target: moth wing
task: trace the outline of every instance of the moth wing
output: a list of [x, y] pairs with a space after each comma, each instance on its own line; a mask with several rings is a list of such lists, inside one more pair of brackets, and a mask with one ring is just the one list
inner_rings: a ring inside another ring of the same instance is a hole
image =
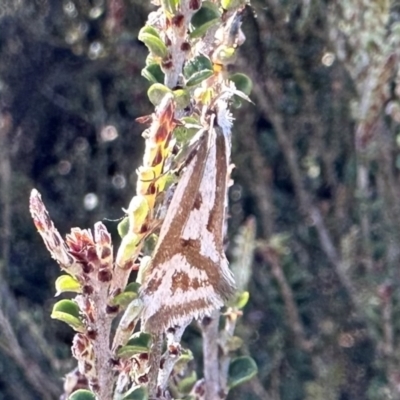
[[188, 165], [177, 186], [161, 230], [158, 244], [145, 278], [141, 295], [144, 305], [143, 318], [147, 331], [160, 332], [171, 326], [186, 324], [194, 318], [202, 318], [223, 305], [223, 299], [232, 293], [235, 284], [223, 251], [223, 227], [226, 201], [227, 167], [228, 163], [225, 138], [216, 134], [215, 129], [209, 129], [201, 140], [197, 152]]

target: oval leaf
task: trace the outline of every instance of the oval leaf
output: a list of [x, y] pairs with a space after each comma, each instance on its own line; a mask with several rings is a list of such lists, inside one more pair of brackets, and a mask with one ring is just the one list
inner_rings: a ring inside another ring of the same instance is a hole
[[133, 334], [129, 340], [128, 339], [127, 345], [132, 346], [138, 346], [146, 350], [150, 348], [151, 340], [151, 335], [147, 333], [142, 332], [138, 332], [134, 334]]
[[124, 291], [113, 298], [111, 304], [116, 305], [118, 305], [125, 309], [131, 302], [137, 298], [138, 298], [138, 294], [140, 286], [141, 285], [137, 282], [130, 282], [126, 287]]
[[90, 391], [88, 390], [80, 389], [76, 391], [69, 396], [68, 400], [96, 400], [96, 396]]
[[60, 301], [55, 304], [52, 311], [51, 318], [61, 320], [69, 325], [75, 330], [79, 332], [84, 332], [84, 325], [81, 320], [79, 310], [80, 312], [78, 305], [74, 301], [65, 299]]
[[238, 350], [243, 344], [243, 339], [237, 336], [233, 336], [229, 338], [227, 342], [227, 347], [230, 352], [232, 352]]
[[143, 42], [152, 54], [155, 56], [163, 59], [164, 58], [168, 55], [168, 50], [164, 42], [158, 37], [153, 35], [153, 34], [148, 33], [144, 32], [146, 33], [141, 33], [139, 36], [139, 40]]
[[251, 93], [253, 84], [252, 85], [252, 80], [246, 75], [241, 73], [237, 73], [232, 75], [228, 78], [233, 82], [234, 82], [236, 89], [242, 92], [248, 96]]
[[229, 371], [228, 384], [229, 388], [232, 388], [248, 381], [254, 377], [257, 373], [258, 369], [256, 364], [254, 360], [250, 357], [243, 356], [245, 357], [240, 357], [233, 359], [229, 367]]
[[209, 22], [213, 20], [218, 19], [221, 17], [221, 13], [217, 5], [209, 1], [204, 1], [201, 8], [194, 14], [191, 20], [191, 23], [194, 28], [198, 28]]
[[150, 101], [153, 105], [158, 106], [166, 95], [169, 93], [173, 93], [172, 92], [169, 88], [164, 85], [159, 83], [154, 84], [149, 87], [147, 94]]
[[197, 380], [197, 375], [195, 371], [192, 371], [191, 375], [188, 376], [182, 379], [178, 384], [178, 389], [180, 393], [186, 394], [190, 393]]
[[122, 358], [129, 358], [136, 354], [145, 353], [149, 351], [151, 342], [151, 335], [143, 332], [137, 332], [128, 340], [127, 344], [118, 349], [117, 355]]
[[70, 275], [63, 275], [59, 277], [58, 277], [55, 283], [56, 291], [56, 296], [57, 296], [62, 293], [66, 292], [70, 292], [81, 293], [81, 286], [80, 284], [75, 278]]
[[247, 0], [221, 0], [221, 7], [222, 5], [223, 9], [228, 10], [236, 9], [245, 4]]
[[112, 305], [118, 305], [123, 309], [124, 309], [134, 300], [138, 297], [138, 294], [133, 292], [127, 291], [123, 291], [125, 292], [121, 293], [113, 298], [111, 302]]
[[234, 303], [234, 307], [238, 308], [239, 309], [243, 309], [246, 305], [247, 304], [250, 297], [249, 293], [248, 291], [244, 291], [242, 292], [237, 294]]
[[179, 109], [183, 109], [187, 107], [190, 103], [190, 95], [187, 89], [178, 89], [173, 91], [174, 99], [176, 103], [177, 108]]
[[180, 120], [184, 124], [177, 126], [174, 130], [174, 137], [177, 142], [182, 146], [188, 143], [194, 136], [202, 127], [199, 123], [199, 120], [193, 117], [184, 117]]
[[147, 389], [141, 386], [137, 386], [131, 389], [124, 395], [123, 400], [148, 400], [148, 396]]
[[189, 37], [193, 39], [203, 36], [209, 29], [220, 21], [220, 19], [218, 18], [214, 18], [216, 19], [213, 19], [195, 29], [190, 33]]
[[143, 68], [141, 73], [143, 77], [144, 77], [148, 80], [153, 83], [163, 83], [164, 81], [164, 74], [159, 64], [153, 63], [144, 68]]
[[130, 218], [126, 217], [122, 219], [122, 221], [118, 224], [117, 228], [119, 236], [122, 238], [127, 235], [127, 234], [129, 230], [129, 219]]
[[212, 56], [212, 61], [217, 64], [223, 65], [227, 65], [231, 64], [235, 61], [237, 56], [236, 52], [236, 48], [234, 47], [224, 45], [220, 45], [214, 52]]
[[139, 293], [140, 285], [141, 287], [140, 283], [136, 282], [132, 282], [128, 284], [125, 289], [124, 292], [133, 292], [137, 294]]
[[186, 86], [190, 87], [195, 86], [199, 84], [203, 81], [209, 78], [213, 75], [213, 71], [211, 70], [203, 70], [194, 74], [190, 77], [186, 83]]
[[137, 255], [140, 250], [140, 244], [142, 239], [142, 235], [139, 235], [131, 232], [127, 232], [129, 233], [123, 237], [122, 241], [117, 253], [116, 261], [117, 265], [121, 268], [125, 268], [127, 264], [130, 264], [132, 260], [136, 259]]
[[165, 11], [171, 15], [174, 15], [176, 12], [178, 8], [180, 1], [181, 0], [162, 0], [161, 3], [161, 4]]
[[182, 349], [182, 353], [176, 363], [174, 367], [174, 371], [177, 373], [182, 374], [184, 373], [187, 367], [187, 364], [193, 360], [194, 358], [192, 353], [191, 350], [187, 349]]
[[146, 25], [140, 29], [138, 36], [139, 40], [140, 40], [141, 35], [145, 34], [149, 34], [159, 39], [161, 39], [161, 38], [158, 31], [152, 26], [150, 25]]
[[213, 69], [211, 59], [203, 55], [201, 55], [194, 58], [185, 64], [184, 71], [184, 76], [187, 80], [188, 79], [195, 73], [206, 69], [211, 70]]

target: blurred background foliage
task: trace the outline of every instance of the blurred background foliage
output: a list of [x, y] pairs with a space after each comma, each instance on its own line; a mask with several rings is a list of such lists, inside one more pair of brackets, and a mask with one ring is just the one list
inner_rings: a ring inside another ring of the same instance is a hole
[[[253, 355], [259, 367], [259, 377], [231, 392], [230, 399], [269, 400], [360, 400], [400, 399], [400, 244], [400, 171], [399, 34], [400, 2], [385, 0], [280, 0], [253, 0], [253, 7], [246, 10], [243, 28], [247, 38], [234, 69], [247, 74], [254, 80], [253, 105], [247, 104], [237, 110], [233, 142], [234, 184], [230, 192], [230, 235], [232, 239], [249, 216], [256, 216], [257, 240], [250, 287], [251, 298], [237, 331], [244, 341], [241, 353]], [[153, 6], [139, 0], [0, 0], [0, 195], [1, 199], [0, 316], [0, 399], [57, 399], [62, 392], [62, 377], [74, 367], [69, 348], [73, 332], [50, 317], [58, 266], [51, 260], [27, 212], [29, 192], [34, 186], [40, 191], [59, 230], [65, 235], [73, 226], [89, 227], [105, 218], [111, 232], [116, 232], [116, 221], [134, 193], [135, 173], [143, 155], [142, 127], [134, 119], [153, 111], [145, 93], [149, 84], [139, 74], [145, 63], [146, 50], [136, 37]], [[186, 340], [195, 347], [200, 335], [194, 331], [187, 334]]]

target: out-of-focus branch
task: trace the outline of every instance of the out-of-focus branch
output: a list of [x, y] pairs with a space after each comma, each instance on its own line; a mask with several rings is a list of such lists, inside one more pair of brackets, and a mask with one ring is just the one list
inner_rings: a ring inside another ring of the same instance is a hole
[[237, 174], [243, 176], [242, 181], [249, 182], [248, 188], [254, 197], [259, 211], [259, 218], [258, 225], [262, 230], [262, 234], [266, 237], [272, 235], [274, 226], [274, 215], [275, 209], [272, 197], [272, 182], [273, 178], [271, 169], [262, 153], [263, 149], [259, 144], [255, 135], [248, 132], [255, 132], [256, 128], [247, 115], [243, 115], [244, 121], [240, 121], [242, 126], [251, 126], [251, 128], [238, 135], [237, 140], [241, 149], [244, 151], [240, 154], [248, 154], [248, 159], [242, 161], [251, 167], [249, 168], [242, 168], [238, 170]]
[[282, 270], [279, 260], [279, 256], [275, 250], [267, 246], [262, 249], [262, 254], [271, 267], [271, 271], [279, 286], [285, 306], [289, 325], [294, 335], [295, 340], [301, 349], [307, 352], [311, 351], [312, 344], [306, 337], [304, 327], [299, 314], [298, 308], [294, 299], [293, 291], [290, 287]]
[[[14, 330], [13, 325], [16, 321], [23, 322], [21, 316], [18, 312], [14, 296], [10, 291], [4, 279], [9, 262], [11, 242], [12, 192], [11, 183], [12, 179], [11, 156], [12, 149], [11, 144], [11, 136], [13, 124], [11, 113], [2, 110], [0, 113], [0, 178], [1, 188], [0, 193], [1, 201], [1, 230], [0, 234], [2, 245], [0, 259], [0, 279], [1, 283], [0, 288], [0, 347], [3, 353], [8, 355], [15, 363], [19, 367], [25, 378], [36, 391], [41, 394], [43, 399], [52, 399], [60, 393], [59, 389], [42, 370], [41, 367], [34, 358], [28, 356], [28, 352], [22, 347], [17, 334]], [[29, 332], [26, 332], [30, 342], [34, 342], [35, 338], [32, 334], [33, 321], [29, 321]], [[49, 356], [46, 361], [53, 361]], [[13, 314], [13, 319], [8, 316]], [[32, 343], [32, 348], [36, 345]]]
[[[277, 140], [281, 148], [287, 163], [295, 190], [296, 195], [299, 200], [302, 214], [315, 226], [323, 250], [329, 261], [334, 267], [336, 273], [342, 284], [346, 289], [353, 304], [359, 312], [360, 316], [363, 316], [362, 306], [359, 302], [356, 296], [357, 292], [350, 278], [346, 275], [344, 266], [339, 253], [326, 226], [321, 212], [313, 203], [311, 198], [304, 185], [300, 167], [294, 145], [288, 136], [285, 127], [281, 114], [277, 112], [272, 99], [274, 97], [279, 96], [280, 90], [270, 79], [269, 81], [254, 86], [253, 91], [253, 95], [256, 101], [263, 113], [273, 124]], [[255, 72], [247, 70], [247, 74], [255, 80]]]
[[395, 341], [393, 321], [393, 288], [390, 282], [382, 283], [378, 288], [378, 294], [380, 299], [382, 316], [382, 322], [383, 336], [381, 345], [383, 354], [385, 361], [389, 383], [391, 388], [391, 394], [395, 399], [399, 398], [400, 392], [398, 384], [398, 370], [396, 356]]
[[6, 111], [0, 110], [0, 178], [1, 188], [0, 192], [1, 210], [1, 225], [2, 227], [0, 231], [1, 244], [0, 267], [0, 276], [2, 277], [4, 273], [4, 268], [6, 268], [8, 264], [10, 250], [11, 228], [11, 181], [10, 138], [12, 127], [12, 117], [10, 113]]
[[21, 347], [9, 320], [3, 312], [0, 306], [0, 329], [1, 333], [0, 346], [1, 350], [11, 358], [16, 363], [23, 373], [25, 377], [30, 384], [41, 396], [42, 400], [53, 400], [55, 396], [59, 394], [60, 392], [59, 388], [50, 380], [48, 376], [43, 373], [40, 368], [33, 359], [29, 359]]
[[339, 59], [341, 60], [353, 79], [357, 93], [354, 110], [357, 123], [354, 136], [357, 166], [357, 194], [360, 203], [359, 212], [364, 256], [364, 261], [368, 270], [372, 272], [373, 260], [371, 245], [372, 233], [371, 221], [369, 209], [370, 197], [370, 167], [371, 159], [370, 150], [376, 139], [376, 135], [384, 105], [387, 101], [390, 93], [389, 86], [390, 78], [397, 68], [399, 57], [399, 36], [396, 31], [396, 23], [392, 17], [391, 2], [379, 3], [367, 0], [356, 4], [340, 1], [334, 6], [334, 12], [328, 12], [328, 24], [333, 46]]

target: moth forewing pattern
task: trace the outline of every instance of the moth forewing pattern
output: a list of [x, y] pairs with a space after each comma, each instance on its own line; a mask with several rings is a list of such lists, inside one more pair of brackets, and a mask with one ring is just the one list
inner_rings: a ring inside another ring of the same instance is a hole
[[187, 325], [193, 318], [198, 319], [210, 314], [214, 310], [222, 307], [225, 301], [234, 291], [234, 280], [224, 253], [223, 238], [225, 216], [230, 148], [228, 140], [220, 128], [212, 125], [199, 140], [198, 148], [188, 163], [176, 188], [161, 229], [159, 239], [150, 264], [146, 271], [141, 292], [143, 307], [142, 319], [146, 331], [159, 334], [170, 327]]

